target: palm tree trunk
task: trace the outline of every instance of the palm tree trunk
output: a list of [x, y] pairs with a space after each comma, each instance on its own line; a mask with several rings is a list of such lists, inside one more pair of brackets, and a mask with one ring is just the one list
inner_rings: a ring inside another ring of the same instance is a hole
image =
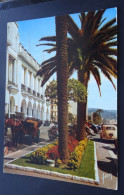
[[[87, 103], [87, 99], [86, 97], [86, 102], [77, 102], [77, 126], [76, 137], [78, 141], [80, 141], [84, 139], [85, 137], [85, 129], [86, 119]], [[82, 73], [84, 72], [80, 69], [78, 72], [78, 79], [86, 88], [87, 91], [88, 76], [88, 74], [86, 73]]]
[[64, 164], [68, 162], [69, 155], [68, 150], [68, 105], [67, 101], [68, 95], [67, 89], [68, 73], [68, 68], [67, 64], [68, 60], [67, 53], [67, 29], [66, 16], [57, 16], [56, 19], [56, 35], [57, 39], [56, 43], [57, 47], [57, 84], [58, 102], [58, 124], [59, 138], [58, 149], [60, 156], [60, 157]]

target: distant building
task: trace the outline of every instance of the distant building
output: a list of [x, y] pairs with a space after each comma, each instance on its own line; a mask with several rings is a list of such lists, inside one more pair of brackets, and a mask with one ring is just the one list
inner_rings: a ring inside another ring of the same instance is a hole
[[5, 109], [5, 114], [9, 114], [9, 117], [17, 112], [25, 113], [24, 114], [25, 117], [31, 117], [40, 119], [44, 121], [45, 120], [50, 120], [50, 103], [46, 102], [46, 98], [44, 96], [44, 92], [45, 88], [42, 88], [41, 85], [42, 77], [41, 79], [38, 75], [37, 77], [36, 74], [39, 69], [39, 65], [36, 60], [32, 57], [30, 53], [26, 50], [23, 47], [19, 42], [18, 26], [16, 22], [12, 22], [7, 24], [7, 45], [6, 66], [6, 88]]
[[51, 121], [53, 122], [57, 122], [58, 120], [58, 109], [57, 104], [51, 103]]
[[116, 119], [112, 119], [107, 122], [110, 124], [117, 124], [117, 120]]
[[[68, 111], [74, 115], [74, 117], [78, 118], [77, 117], [77, 102], [70, 102], [72, 101], [69, 102]], [[86, 120], [88, 120], [88, 109], [87, 107], [86, 114]]]

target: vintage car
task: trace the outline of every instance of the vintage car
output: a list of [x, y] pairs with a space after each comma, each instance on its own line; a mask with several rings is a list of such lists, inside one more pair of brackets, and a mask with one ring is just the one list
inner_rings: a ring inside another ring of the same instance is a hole
[[90, 126], [86, 126], [86, 133], [89, 135], [95, 136], [96, 135], [92, 129], [90, 128], [88, 127]]
[[50, 122], [49, 121], [45, 121], [43, 125], [46, 126], [50, 126]]
[[102, 130], [100, 132], [100, 138], [103, 139], [113, 140], [117, 140], [117, 127], [118, 126], [114, 125], [107, 124], [102, 126]]
[[89, 123], [88, 121], [87, 126], [95, 132], [93, 133], [97, 133], [95, 134], [99, 133], [100, 129], [101, 131], [100, 126], [94, 124], [90, 122]]

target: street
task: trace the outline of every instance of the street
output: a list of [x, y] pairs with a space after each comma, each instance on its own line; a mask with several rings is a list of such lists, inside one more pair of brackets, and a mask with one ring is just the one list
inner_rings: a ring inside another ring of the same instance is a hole
[[[97, 163], [98, 164], [99, 180], [100, 182], [99, 187], [107, 188], [112, 189], [117, 189], [117, 155], [115, 149], [115, 145], [114, 147], [113, 141], [105, 140], [101, 140], [99, 134], [96, 134], [96, 136], [92, 136], [90, 139], [96, 142]], [[34, 143], [30, 146], [28, 146], [24, 145], [14, 151], [10, 150], [8, 156], [7, 154], [4, 158], [4, 163], [6, 163], [13, 159], [18, 158], [31, 152], [38, 148], [50, 143], [51, 142], [48, 137], [48, 128], [49, 130], [50, 126], [45, 126], [47, 127], [41, 126], [40, 129], [40, 138], [38, 143]], [[4, 172], [11, 173], [27, 175], [29, 175], [29, 173], [24, 171], [14, 170], [12, 170], [5, 167]], [[30, 175], [43, 178], [44, 176], [42, 174], [34, 173], [30, 173]], [[50, 179], [51, 178], [50, 176], [46, 176], [44, 177]], [[62, 181], [68, 181], [70, 180], [65, 179], [62, 179]], [[52, 176], [52, 178], [53, 179], [59, 179], [57, 178]], [[77, 181], [76, 183], [81, 183]], [[69, 181], [72, 182], [72, 181], [73, 180]], [[94, 184], [89, 184], [92, 185]]]
[[99, 175], [100, 184], [99, 186], [101, 187], [113, 189], [117, 189], [118, 178], [117, 177], [117, 169], [118, 165], [117, 152], [115, 149], [115, 148], [114, 144], [112, 140], [101, 140], [99, 134], [95, 135], [97, 136], [92, 137], [91, 141], [92, 140], [94, 140], [96, 143], [97, 160]]

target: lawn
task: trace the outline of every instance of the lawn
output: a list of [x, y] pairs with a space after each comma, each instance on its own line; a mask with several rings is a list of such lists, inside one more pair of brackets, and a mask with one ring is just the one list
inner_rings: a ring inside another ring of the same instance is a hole
[[88, 178], [95, 179], [94, 161], [94, 142], [89, 140], [87, 143], [87, 146], [81, 161], [80, 166], [79, 168], [75, 170], [71, 170], [64, 167], [63, 168], [55, 167], [51, 167], [44, 165], [39, 164], [35, 164], [30, 161], [30, 155], [32, 154], [29, 154], [16, 160], [10, 163], [13, 164], [25, 167], [32, 167], [34, 168], [46, 170], [53, 171], [66, 174], [75, 175], [80, 177], [84, 177]]

